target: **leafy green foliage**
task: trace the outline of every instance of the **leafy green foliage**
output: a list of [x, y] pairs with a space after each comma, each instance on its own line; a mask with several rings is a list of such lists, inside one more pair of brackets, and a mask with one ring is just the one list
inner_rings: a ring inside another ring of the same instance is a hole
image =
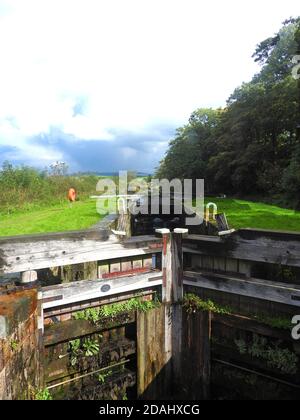
[[67, 193], [70, 187], [74, 187], [78, 193], [78, 200], [86, 199], [91, 194], [96, 192], [96, 185], [99, 177], [91, 175], [71, 176], [62, 175], [60, 176], [55, 176], [50, 173], [25, 166], [14, 166], [8, 162], [4, 162], [0, 171], [0, 214], [11, 214], [17, 212], [21, 209], [27, 211], [33, 210], [60, 204], [66, 201]]
[[98, 374], [98, 381], [101, 383], [105, 383], [105, 380], [113, 374], [113, 371], [111, 370], [108, 371], [103, 373]]
[[49, 390], [47, 389], [43, 389], [39, 390], [35, 393], [34, 398], [36, 400], [53, 400], [52, 396], [51, 395]]
[[99, 339], [103, 336], [99, 335], [98, 334], [98, 338], [92, 339], [88, 338], [80, 339], [76, 339], [69, 342], [70, 363], [72, 367], [77, 366], [79, 357], [91, 357], [96, 356], [99, 352], [100, 348]]
[[89, 357], [97, 355], [99, 352], [100, 346], [99, 348], [99, 343], [96, 341], [95, 341], [88, 339], [83, 344], [83, 348], [85, 356]]
[[141, 297], [137, 297], [124, 302], [117, 303], [105, 305], [101, 306], [97, 308], [90, 308], [83, 311], [80, 311], [74, 314], [74, 318], [78, 320], [80, 319], [89, 321], [95, 324], [99, 322], [104, 318], [116, 317], [118, 314], [131, 313], [135, 311], [146, 312], [159, 306], [160, 304], [157, 300], [148, 301], [144, 301]]
[[243, 340], [235, 340], [235, 343], [241, 355], [242, 354], [248, 354], [253, 357], [262, 359], [266, 361], [268, 366], [279, 370], [287, 374], [296, 374], [298, 369], [298, 364], [299, 360], [297, 356], [291, 351], [287, 348], [280, 348], [280, 341], [275, 344], [268, 344], [268, 340], [264, 337], [259, 336], [254, 334], [252, 343], [247, 343]]
[[[194, 294], [185, 294], [183, 300], [182, 304], [186, 311], [190, 314], [195, 313], [198, 311], [210, 311], [213, 313], [224, 315], [229, 315], [236, 314], [236, 310], [229, 306], [223, 306], [216, 303], [210, 300], [203, 300], [198, 296]], [[276, 317], [272, 317], [262, 314], [240, 313], [240, 314], [251, 318], [257, 320], [257, 321], [274, 328], [290, 330], [292, 326], [290, 318]]]
[[187, 313], [191, 314], [196, 312], [199, 311], [210, 311], [214, 313], [223, 314], [228, 314], [232, 313], [232, 309], [228, 307], [221, 307], [223, 306], [217, 304], [210, 300], [205, 301], [193, 294], [186, 294], [184, 297], [183, 302], [183, 306], [187, 312]]
[[81, 341], [80, 339], [76, 339], [69, 342], [69, 347], [71, 355], [70, 356], [70, 360], [71, 366], [75, 367], [78, 361], [78, 356], [80, 356], [81, 352]]
[[225, 109], [199, 109], [193, 113], [186, 125], [178, 129], [175, 138], [170, 142], [168, 150], [157, 171], [158, 176], [168, 178], [204, 178], [207, 192], [246, 195], [284, 197], [283, 204], [300, 208], [299, 192], [300, 188], [300, 180], [299, 176], [300, 160], [298, 156], [299, 142], [297, 135], [297, 126], [299, 122], [299, 91], [297, 82], [292, 76], [292, 58], [300, 47], [300, 18], [287, 20], [274, 37], [268, 38], [258, 45], [253, 58], [262, 65], [261, 71], [249, 82], [237, 88], [229, 98]]
[[270, 326], [274, 328], [282, 329], [286, 330], [290, 330], [292, 326], [291, 324], [291, 320], [290, 318], [276, 317], [271, 317], [266, 315], [260, 314], [258, 315], [253, 315], [253, 318], [260, 322]]
[[247, 353], [247, 346], [245, 341], [241, 339], [239, 340], [235, 340], [235, 343], [238, 349], [239, 353], [243, 355]]
[[11, 340], [10, 344], [12, 351], [17, 351], [19, 347], [19, 343], [15, 340]]

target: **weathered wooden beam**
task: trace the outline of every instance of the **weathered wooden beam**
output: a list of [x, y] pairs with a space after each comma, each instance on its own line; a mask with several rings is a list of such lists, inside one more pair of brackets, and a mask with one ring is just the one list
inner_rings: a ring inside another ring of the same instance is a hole
[[20, 283], [23, 284], [35, 282], [38, 280], [37, 272], [35, 271], [27, 271], [22, 273], [21, 274], [21, 278]]
[[101, 298], [106, 298], [110, 296], [121, 294], [126, 292], [142, 290], [150, 287], [159, 286], [162, 284], [162, 276], [161, 272], [155, 271], [140, 275], [136, 275], [127, 277], [123, 277], [105, 281], [101, 280], [75, 282], [43, 288], [42, 290], [43, 296], [43, 309], [53, 308], [91, 300]]
[[[107, 329], [107, 324], [102, 324], [96, 325], [87, 320], [80, 320], [70, 319], [72, 320], [65, 321], [58, 323], [45, 326], [44, 337], [44, 345], [49, 346], [64, 342], [67, 342], [76, 338], [100, 332]], [[125, 325], [129, 323], [135, 322], [135, 313], [130, 313], [132, 314], [128, 314], [127, 321], [122, 321], [122, 325]], [[115, 321], [115, 324], [111, 323], [111, 328], [119, 326], [118, 321]]]
[[164, 304], [164, 335], [165, 335], [163, 352], [165, 357], [165, 364], [169, 370], [167, 374], [172, 375], [173, 382], [180, 383], [181, 374], [182, 330], [182, 308], [180, 303], [183, 297], [183, 264], [182, 241], [182, 237], [188, 233], [188, 229], [175, 229], [172, 233], [167, 229], [159, 229], [155, 232], [162, 234], [163, 240], [162, 266], [163, 274], [162, 300]]
[[119, 216], [117, 226], [117, 231], [123, 231], [127, 237], [130, 237], [131, 235], [131, 221], [132, 215], [129, 213], [121, 213]]
[[171, 366], [166, 363], [166, 359], [164, 351], [165, 339], [164, 325], [165, 315], [165, 309], [163, 305], [160, 307], [144, 313], [142, 312], [137, 312], [137, 390], [138, 398], [149, 399], [161, 399], [170, 393], [171, 370]]
[[88, 234], [69, 235], [57, 234], [41, 236], [35, 236], [21, 237], [19, 240], [15, 238], [8, 240], [0, 240], [0, 274], [29, 271], [52, 267], [118, 258], [122, 258], [155, 253], [161, 251], [161, 239], [151, 236], [145, 236], [133, 238], [121, 242], [113, 235], [106, 239], [97, 231], [89, 231]]
[[92, 308], [96, 308], [100, 306], [119, 302], [127, 300], [138, 297], [147, 296], [151, 296], [156, 293], [155, 289], [149, 288], [142, 290], [129, 292], [105, 297], [105, 298], [101, 297], [97, 299], [88, 300], [81, 302], [76, 302], [72, 304], [46, 309], [44, 312], [44, 317], [45, 319], [57, 316], [65, 315], [69, 315], [72, 313]]
[[183, 265], [182, 240], [183, 235], [188, 233], [188, 229], [177, 229], [172, 233], [167, 229], [159, 229], [155, 232], [162, 235], [163, 244], [162, 259], [163, 284], [162, 293], [162, 303], [176, 303], [182, 300], [183, 296], [183, 285], [182, 281]]
[[186, 271], [184, 274], [184, 285], [219, 291], [265, 300], [271, 302], [283, 303], [294, 306], [300, 307], [300, 286], [251, 278], [234, 277], [221, 274], [198, 272], [192, 272]]
[[[136, 348], [135, 341], [124, 338], [121, 338], [117, 340], [113, 340], [108, 344], [104, 343], [100, 345], [99, 356], [103, 361], [104, 359], [108, 369], [110, 364], [114, 364], [118, 362], [122, 359], [135, 354], [136, 352]], [[66, 377], [70, 377], [72, 375], [79, 374], [78, 370], [70, 365], [70, 361], [67, 356], [63, 355], [63, 357], [54, 359], [50, 361], [46, 360], [45, 373], [45, 382], [47, 383], [55, 381], [62, 380]], [[106, 366], [101, 365], [101, 369]]]
[[291, 266], [300, 267], [300, 233], [296, 233], [258, 230], [248, 229], [241, 229], [223, 237], [212, 237], [197, 235], [189, 235], [183, 242], [184, 252], [189, 253], [202, 255], [223, 257], [239, 259], [250, 261], [268, 263]]
[[181, 397], [182, 399], [182, 388], [184, 388], [185, 392], [184, 398], [190, 400], [208, 400], [210, 395], [211, 360], [211, 313], [201, 311], [190, 315], [185, 312], [183, 314], [182, 340], [183, 344], [181, 365], [182, 369], [182, 384], [185, 384], [180, 388]]
[[261, 322], [251, 318], [239, 315], [232, 315], [212, 313], [212, 324], [216, 323], [224, 325], [233, 328], [251, 332], [255, 334], [262, 335], [268, 337], [285, 341], [292, 341], [291, 331], [277, 328], [266, 325]]

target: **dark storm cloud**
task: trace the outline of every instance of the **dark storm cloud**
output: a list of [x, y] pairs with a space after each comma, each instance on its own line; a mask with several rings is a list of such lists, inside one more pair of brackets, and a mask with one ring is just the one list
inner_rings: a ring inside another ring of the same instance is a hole
[[151, 173], [158, 164], [160, 160], [163, 156], [169, 140], [173, 137], [176, 128], [165, 125], [161, 125], [149, 130], [149, 134], [139, 134], [122, 131], [111, 130], [114, 139], [109, 141], [105, 140], [80, 140], [71, 135], [65, 134], [56, 127], [52, 127], [49, 133], [41, 135], [31, 139], [31, 143], [42, 146], [47, 150], [47, 147], [53, 147], [63, 153], [64, 159], [68, 164], [72, 171], [86, 171], [109, 172], [128, 169], [144, 172]]
[[0, 144], [0, 167], [4, 163], [2, 162], [7, 161], [11, 162], [15, 164], [21, 165], [26, 163], [20, 156], [19, 158], [18, 148], [13, 146], [3, 145]]

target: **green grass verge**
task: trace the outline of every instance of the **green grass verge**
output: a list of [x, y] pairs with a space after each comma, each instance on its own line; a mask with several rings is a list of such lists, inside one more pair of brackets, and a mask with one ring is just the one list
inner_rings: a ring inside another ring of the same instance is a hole
[[223, 199], [212, 197], [206, 197], [205, 202], [214, 202], [218, 207], [218, 212], [221, 213], [225, 212], [229, 223], [230, 227], [235, 229], [244, 228], [254, 228], [272, 230], [300, 231], [300, 212], [258, 202], [254, 202], [235, 199], [228, 199], [230, 198]]
[[101, 217], [96, 210], [96, 201], [87, 199], [88, 200], [75, 202], [71, 208], [67, 201], [66, 201], [48, 208], [34, 209], [27, 211], [18, 211], [10, 215], [0, 214], [0, 236], [8, 236], [28, 234], [74, 230], [83, 229], [90, 227], [101, 219]]
[[[87, 199], [76, 202], [71, 209], [67, 200], [48, 207], [34, 207], [21, 210], [17, 210], [11, 214], [0, 213], [0, 236], [7, 236], [38, 233], [84, 229], [88, 228], [99, 221], [101, 217], [96, 211], [96, 200]], [[225, 212], [227, 216], [230, 227], [238, 229], [241, 228], [255, 228], [275, 230], [300, 231], [300, 212], [282, 208], [274, 205], [235, 199], [223, 199], [212, 197], [206, 197], [206, 203], [213, 202], [218, 206], [218, 212]]]

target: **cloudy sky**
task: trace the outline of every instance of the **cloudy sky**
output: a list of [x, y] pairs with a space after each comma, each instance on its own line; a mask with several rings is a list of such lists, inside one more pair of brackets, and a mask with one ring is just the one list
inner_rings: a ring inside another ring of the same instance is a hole
[[248, 81], [259, 68], [250, 57], [258, 43], [278, 30], [282, 22], [289, 17], [299, 15], [299, 0], [225, 0], [206, 1], [202, 0], [0, 0], [0, 165], [3, 160], [43, 167], [57, 160], [67, 161], [72, 170], [115, 171], [123, 168], [151, 172], [163, 155], [176, 127], [184, 124], [193, 110], [199, 107], [222, 107], [233, 89], [244, 81]]

